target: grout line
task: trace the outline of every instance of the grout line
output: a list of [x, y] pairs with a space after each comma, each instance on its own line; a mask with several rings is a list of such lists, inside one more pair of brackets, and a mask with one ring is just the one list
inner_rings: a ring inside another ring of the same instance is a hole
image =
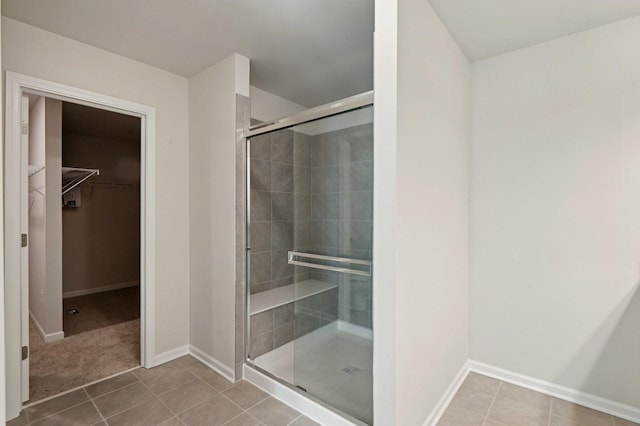
[[[157, 396], [155, 398], [164, 406], [166, 407], [169, 412], [174, 416], [171, 417], [176, 417], [178, 415], [166, 405], [162, 399]], [[170, 420], [171, 418], [170, 416], [170, 418], [165, 420], [166, 421]]]
[[[247, 411], [253, 408], [270, 398], [274, 398], [273, 397], [271, 394], [267, 393], [268, 396], [265, 398], [259, 401], [246, 409], [245, 411]], [[275, 397], [274, 399], [276, 399]]]
[[134, 385], [138, 383], [142, 383], [142, 381], [138, 379], [137, 381], [133, 382], [121, 387], [105, 393], [95, 397], [96, 398], [92, 398], [89, 394], [89, 398], [92, 400], [95, 400], [107, 395], [108, 395]]
[[[139, 383], [141, 383], [151, 394], [152, 396], [153, 397], [140, 403], [127, 408], [123, 410], [117, 412], [109, 416], [108, 418], [111, 418], [115, 416], [123, 413], [131, 409], [135, 408], [144, 404], [154, 399], [158, 399], [159, 400], [153, 393], [144, 383], [145, 382], [140, 381]], [[132, 383], [131, 385], [125, 386], [126, 387], [132, 386], [137, 383]], [[119, 388], [124, 390], [124, 386], [123, 388]]]
[[483, 421], [482, 425], [485, 426], [489, 418], [490, 413], [496, 400], [503, 383], [504, 382], [500, 381], [498, 388], [496, 391], [488, 410]]
[[292, 424], [303, 416], [303, 414], [301, 413], [289, 423], [288, 422], [287, 426], [293, 425]]
[[90, 399], [90, 401], [91, 403], [98, 413], [103, 422], [106, 424], [106, 419], [98, 408], [93, 399]]
[[216, 394], [219, 394], [223, 392], [221, 391], [220, 391], [215, 388], [211, 385], [205, 381], [204, 380], [202, 377], [198, 376], [197, 375], [197, 379], [208, 387], [212, 389]]
[[[79, 390], [83, 390], [85, 395], [89, 399], [65, 407], [58, 410], [50, 413], [45, 416], [38, 418], [34, 420], [27, 419], [29, 425], [33, 423], [60, 413], [69, 409], [77, 407], [87, 402], [92, 401], [88, 394], [84, 388], [79, 388], [81, 389], [76, 389], [72, 391], [64, 392], [67, 394]], [[53, 399], [54, 397], [47, 399], [47, 401]], [[38, 404], [34, 404], [27, 407], [31, 407]], [[23, 407], [23, 411], [26, 407]], [[26, 414], [25, 412], [25, 416], [27, 416]]]
[[222, 426], [229, 424], [231, 422], [236, 419], [245, 414], [250, 414], [245, 411], [242, 411], [241, 413], [225, 422]]
[[241, 410], [247, 412], [248, 410], [249, 409], [255, 407], [256, 404], [250, 407], [246, 410], [240, 406], [228, 397], [222, 393], [220, 393], [220, 395], [229, 401], [233, 404], [237, 406]]
[[137, 383], [142, 382], [134, 373], [133, 375], [136, 380], [132, 382], [109, 391], [101, 394], [94, 397], [88, 394], [88, 391], [86, 391], [86, 387], [84, 388], [88, 395], [91, 400], [94, 400], [122, 389], [130, 386]]
[[553, 397], [550, 397], [549, 403], [548, 418], [547, 426], [550, 426], [551, 424], [552, 411], [553, 401]]
[[197, 381], [197, 377], [193, 380], [191, 380], [182, 384], [179, 386], [178, 387], [169, 389], [157, 394], [154, 394], [154, 395], [159, 397], [160, 396], [165, 395], [170, 392], [174, 391], [183, 386], [185, 386], [192, 383]]

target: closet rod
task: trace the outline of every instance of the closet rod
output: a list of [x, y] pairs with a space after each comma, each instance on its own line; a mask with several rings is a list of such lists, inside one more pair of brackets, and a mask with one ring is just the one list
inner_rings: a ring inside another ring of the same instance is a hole
[[99, 175], [99, 170], [95, 169], [88, 169], [69, 167], [62, 167], [62, 195], [64, 195], [84, 182], [91, 177], [95, 175]]

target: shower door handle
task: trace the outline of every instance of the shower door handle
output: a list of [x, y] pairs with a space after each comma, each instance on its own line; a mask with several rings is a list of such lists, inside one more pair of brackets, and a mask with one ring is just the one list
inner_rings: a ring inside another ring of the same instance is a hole
[[[372, 272], [372, 262], [368, 260], [357, 259], [323, 255], [293, 251], [288, 251], [288, 264], [338, 272], [366, 276], [371, 276]], [[365, 267], [364, 269], [349, 268], [345, 267], [320, 264], [302, 261], [301, 258], [315, 259], [344, 264], [361, 265]]]

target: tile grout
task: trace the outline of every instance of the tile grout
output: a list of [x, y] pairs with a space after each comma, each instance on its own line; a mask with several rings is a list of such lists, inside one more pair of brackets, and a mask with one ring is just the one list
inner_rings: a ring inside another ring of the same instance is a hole
[[90, 399], [90, 401], [93, 406], [100, 417], [105, 424], [108, 424], [106, 420], [106, 419], [98, 408], [93, 399]]
[[[69, 409], [77, 407], [87, 402], [89, 402], [86, 400], [63, 408], [54, 412], [52, 412], [45, 416], [38, 418], [34, 420], [29, 420], [27, 415], [25, 412], [25, 416], [27, 416], [27, 423], [30, 424], [34, 423], [65, 411]], [[91, 402], [91, 399], [87, 392], [82, 388], [62, 394], [61, 396], [65, 395], [70, 394], [77, 391], [82, 390]], [[55, 396], [50, 399], [44, 402], [50, 401], [56, 398]], [[25, 408], [30, 408], [38, 404], [35, 404]]]
[[483, 422], [483, 426], [485, 426], [488, 420], [489, 420], [489, 416], [492, 408], [498, 396], [498, 394], [503, 383], [504, 382], [500, 381], [490, 404], [484, 419]]

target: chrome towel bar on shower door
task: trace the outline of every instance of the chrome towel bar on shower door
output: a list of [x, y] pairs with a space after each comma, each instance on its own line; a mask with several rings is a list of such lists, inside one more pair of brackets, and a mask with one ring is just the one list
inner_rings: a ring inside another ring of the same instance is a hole
[[[289, 264], [344, 273], [366, 276], [371, 276], [372, 262], [369, 260], [365, 260], [323, 255], [293, 251], [288, 251], [288, 262]], [[364, 270], [326, 265], [300, 261], [299, 258], [304, 258], [315, 259], [348, 264], [362, 265], [368, 268]]]

